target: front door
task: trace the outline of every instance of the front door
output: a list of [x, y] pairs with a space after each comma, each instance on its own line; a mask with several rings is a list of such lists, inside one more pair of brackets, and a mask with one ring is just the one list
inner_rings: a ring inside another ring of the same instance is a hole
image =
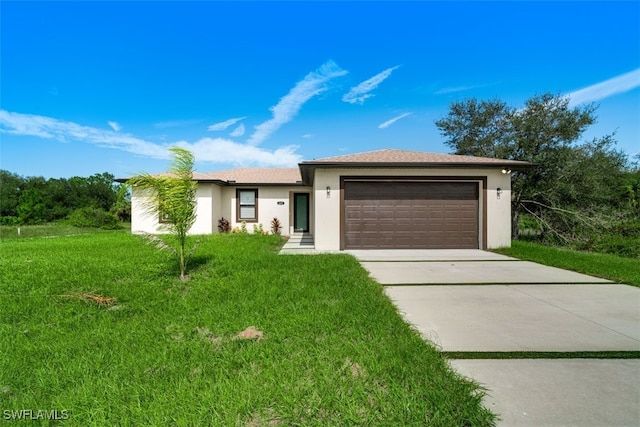
[[294, 232], [309, 232], [309, 193], [294, 193]]

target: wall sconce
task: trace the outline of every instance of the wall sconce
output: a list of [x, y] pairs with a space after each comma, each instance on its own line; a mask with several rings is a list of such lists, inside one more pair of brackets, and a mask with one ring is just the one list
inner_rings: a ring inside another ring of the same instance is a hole
[[496, 190], [497, 198], [498, 199], [502, 198], [501, 197], [501, 195], [503, 191], [499, 186]]
[[330, 198], [331, 191], [331, 187], [329, 186], [327, 186], [326, 189], [326, 194], [327, 198]]
[[502, 173], [505, 174], [511, 174], [511, 170], [506, 168], [504, 168], [503, 170], [502, 168]]

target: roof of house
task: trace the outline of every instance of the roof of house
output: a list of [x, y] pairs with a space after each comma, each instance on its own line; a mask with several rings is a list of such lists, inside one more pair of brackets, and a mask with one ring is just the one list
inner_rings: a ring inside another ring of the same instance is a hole
[[237, 185], [242, 184], [301, 184], [301, 176], [299, 168], [240, 168], [236, 169], [206, 173], [202, 173], [194, 172], [193, 177], [199, 181], [221, 181]]
[[420, 167], [441, 168], [448, 167], [475, 168], [500, 167], [512, 169], [523, 169], [536, 166], [528, 162], [493, 158], [422, 152], [391, 149], [385, 149], [374, 151], [326, 158], [303, 162], [299, 164], [303, 181], [309, 184], [313, 179], [313, 172], [317, 167], [350, 168], [384, 168], [393, 167], [416, 168]]
[[325, 158], [302, 162], [302, 164], [342, 164], [346, 163], [369, 164], [407, 164], [454, 165], [461, 165], [463, 164], [499, 166], [508, 165], [520, 166], [531, 165], [527, 162], [493, 158], [470, 156], [412, 151], [392, 149], [385, 149], [381, 150]]
[[[503, 167], [511, 169], [523, 169], [536, 166], [530, 162], [492, 158], [389, 149], [380, 150], [311, 160], [300, 163], [298, 168], [243, 168], [206, 173], [194, 172], [193, 176], [196, 181], [217, 183], [225, 185], [256, 185], [260, 184], [279, 185], [310, 185], [313, 180], [313, 171], [318, 167], [347, 168], [347, 167], [364, 168], [400, 167], [408, 168], [429, 167], [433, 168], [454, 167], [473, 167], [488, 168]], [[120, 183], [127, 179], [118, 179]]]

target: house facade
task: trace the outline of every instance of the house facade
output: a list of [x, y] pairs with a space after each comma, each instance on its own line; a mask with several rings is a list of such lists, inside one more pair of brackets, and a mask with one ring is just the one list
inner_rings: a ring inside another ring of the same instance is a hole
[[[248, 168], [208, 173], [194, 173], [194, 178], [198, 183], [196, 220], [190, 234], [217, 234], [219, 220], [224, 217], [235, 228], [246, 222], [248, 231], [252, 232], [254, 224], [261, 224], [264, 230], [269, 230], [272, 219], [277, 217], [282, 226], [282, 234], [307, 233], [313, 236], [316, 250], [375, 249], [482, 249], [509, 246], [511, 241], [511, 171], [531, 167], [530, 163], [510, 160], [396, 150], [381, 150], [302, 162], [298, 168]], [[159, 215], [146, 215], [142, 207], [145, 194], [134, 188], [132, 196], [132, 232], [156, 233], [161, 231]]]

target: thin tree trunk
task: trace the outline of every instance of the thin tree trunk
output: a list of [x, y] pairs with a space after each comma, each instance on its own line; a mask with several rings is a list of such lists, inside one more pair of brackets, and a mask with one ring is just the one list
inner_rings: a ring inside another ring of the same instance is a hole
[[511, 231], [511, 236], [512, 240], [518, 240], [519, 238], [519, 206], [515, 206], [514, 208], [512, 205]]
[[180, 275], [182, 280], [186, 279], [185, 269], [186, 271], [185, 260], [185, 236], [180, 236]]

